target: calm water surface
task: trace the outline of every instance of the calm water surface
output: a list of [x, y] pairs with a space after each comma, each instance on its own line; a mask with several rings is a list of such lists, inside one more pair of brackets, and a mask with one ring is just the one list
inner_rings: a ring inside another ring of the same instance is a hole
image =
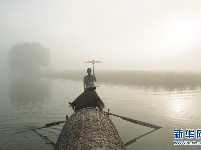
[[[25, 150], [29, 149], [42, 150], [49, 150], [54, 148], [50, 144], [46, 144], [45, 140], [33, 131], [28, 130], [29, 128], [42, 126], [47, 123], [64, 120], [66, 115], [70, 115], [74, 112], [68, 105], [68, 103], [74, 100], [83, 90], [83, 85], [81, 81], [63, 80], [56, 80], [21, 78], [13, 80], [4, 78], [1, 79], [0, 100], [0, 150]], [[130, 118], [135, 119], [160, 126], [162, 126], [162, 129], [156, 131], [138, 140], [134, 143], [126, 147], [127, 150], [173, 150], [190, 149], [195, 150], [201, 149], [201, 146], [173, 146], [173, 135], [174, 129], [201, 129], [201, 111], [200, 107], [201, 101], [201, 89], [191, 90], [178, 90], [170, 91], [146, 89], [134, 87], [112, 85], [97, 83], [100, 87], [96, 89], [100, 97], [104, 102], [106, 107], [105, 111], [110, 108], [110, 112]], [[111, 115], [111, 118], [124, 142], [125, 143], [146, 133], [153, 129], [131, 123], [115, 117]], [[56, 142], [63, 124], [45, 129], [37, 130], [43, 135], [48, 137], [51, 141]]]

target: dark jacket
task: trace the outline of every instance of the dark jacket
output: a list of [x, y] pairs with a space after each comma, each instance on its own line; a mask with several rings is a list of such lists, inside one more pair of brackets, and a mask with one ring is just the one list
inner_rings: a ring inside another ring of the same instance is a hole
[[83, 108], [90, 107], [96, 108], [97, 107], [102, 111], [104, 107], [104, 103], [103, 102], [99, 97], [96, 91], [94, 90], [87, 90], [85, 91], [76, 98], [71, 104], [72, 108], [73, 106], [74, 111], [76, 111]]

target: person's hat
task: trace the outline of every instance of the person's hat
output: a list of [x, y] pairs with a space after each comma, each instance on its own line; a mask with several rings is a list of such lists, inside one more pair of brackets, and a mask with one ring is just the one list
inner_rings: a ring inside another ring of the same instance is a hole
[[86, 89], [95, 88], [99, 86], [95, 86], [93, 82], [90, 82], [86, 87]]

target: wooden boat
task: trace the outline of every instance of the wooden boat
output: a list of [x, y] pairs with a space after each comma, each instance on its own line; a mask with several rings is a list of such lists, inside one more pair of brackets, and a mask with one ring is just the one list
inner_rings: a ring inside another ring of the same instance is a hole
[[114, 125], [110, 119], [107, 113], [94, 108], [85, 108], [76, 112], [67, 120], [62, 129], [57, 142], [55, 146], [55, 150], [125, 150], [125, 148], [121, 139]]

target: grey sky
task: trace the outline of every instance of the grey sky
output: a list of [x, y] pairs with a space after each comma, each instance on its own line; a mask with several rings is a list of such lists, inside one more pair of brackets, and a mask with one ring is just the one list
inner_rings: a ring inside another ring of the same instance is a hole
[[157, 70], [201, 71], [201, 16], [201, 0], [106, 0], [15, 0], [0, 0], [0, 45], [1, 65], [6, 63], [5, 55], [10, 47], [14, 44], [22, 42], [39, 42], [51, 50], [51, 68], [59, 70], [74, 70], [87, 68], [89, 65], [82, 62], [93, 59], [103, 61], [103, 64], [98, 64], [96, 68], [102, 70]]

